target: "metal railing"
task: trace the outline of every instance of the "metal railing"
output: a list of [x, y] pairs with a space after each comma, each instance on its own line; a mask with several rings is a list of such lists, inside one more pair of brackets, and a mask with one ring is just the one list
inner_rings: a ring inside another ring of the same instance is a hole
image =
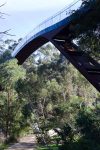
[[73, 4], [72, 2], [71, 4], [60, 11], [53, 16], [49, 18], [40, 24], [35, 28], [27, 35], [22, 39], [15, 49], [12, 55], [15, 56], [21, 48], [29, 42], [29, 39], [34, 38], [36, 37], [37, 33], [38, 33], [43, 30], [44, 30], [49, 27], [61, 21], [71, 15], [73, 11], [78, 10], [76, 9], [80, 8], [81, 4], [82, 4], [82, 0], [74, 0]]

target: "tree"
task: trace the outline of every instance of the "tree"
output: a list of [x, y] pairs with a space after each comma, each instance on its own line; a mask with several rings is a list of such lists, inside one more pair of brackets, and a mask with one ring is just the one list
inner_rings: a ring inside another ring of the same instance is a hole
[[[98, 61], [99, 61], [100, 57], [100, 53], [98, 52], [100, 52], [99, 48], [100, 42], [100, 17], [99, 13], [100, 9], [100, 1], [98, 0], [94, 1], [96, 2], [94, 3], [93, 4], [91, 0], [87, 1], [89, 0], [85, 0], [83, 1], [84, 5], [88, 5], [86, 4], [89, 3], [92, 5], [92, 10], [94, 11], [92, 11], [85, 16], [85, 18], [81, 19], [80, 19], [79, 23], [79, 27], [77, 31], [74, 32], [76, 32], [79, 48], [80, 50], [84, 51], [89, 54], [93, 57]], [[78, 34], [81, 33], [83, 34]]]
[[0, 127], [6, 138], [8, 141], [8, 138], [15, 137], [17, 133], [18, 135], [18, 130], [20, 130], [21, 126], [20, 122], [22, 118], [21, 108], [22, 100], [17, 98], [19, 97], [18, 96], [15, 89], [17, 81], [20, 79], [24, 79], [25, 77], [25, 70], [21, 67], [17, 65], [17, 61], [15, 60], [9, 60], [4, 63], [0, 64], [0, 71], [1, 69], [0, 78], [0, 85], [2, 86], [3, 90], [4, 91], [0, 92]]

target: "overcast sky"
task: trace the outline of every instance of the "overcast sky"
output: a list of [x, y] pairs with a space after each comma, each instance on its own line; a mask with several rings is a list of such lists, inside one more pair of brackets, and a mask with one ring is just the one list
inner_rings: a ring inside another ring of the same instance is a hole
[[0, 27], [2, 31], [7, 29], [11, 29], [11, 31], [10, 32], [16, 36], [15, 38], [17, 39], [21, 37], [23, 37], [35, 27], [40, 23], [57, 12], [63, 8], [67, 5], [71, 3], [74, 0], [0, 0], [0, 4], [5, 3], [6, 3], [5, 6], [1, 7], [0, 10], [0, 11], [8, 14], [9, 15], [5, 16], [5, 19], [1, 19], [0, 22]]

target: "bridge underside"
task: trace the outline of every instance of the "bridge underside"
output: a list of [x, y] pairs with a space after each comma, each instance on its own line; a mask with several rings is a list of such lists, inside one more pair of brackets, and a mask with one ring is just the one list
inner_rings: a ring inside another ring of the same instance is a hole
[[[41, 36], [36, 37], [36, 38], [24, 46], [21, 50], [15, 57], [18, 59], [20, 65], [21, 64], [22, 64], [29, 55], [31, 54], [41, 46], [46, 43], [50, 41], [70, 62], [74, 65], [87, 80], [100, 92], [100, 64], [97, 62], [92, 58], [86, 54], [84, 53], [86, 52], [79, 51], [77, 46], [72, 42], [76, 37], [76, 35], [79, 34], [83, 33], [82, 29], [79, 33], [78, 33], [79, 27], [85, 22], [89, 15], [91, 15], [91, 10], [86, 17], [86, 14], [80, 16], [76, 19], [72, 21], [74, 22], [69, 22], [69, 24], [66, 24], [56, 29], [41, 35]], [[86, 31], [87, 29], [87, 28], [83, 30]], [[100, 20], [100, 18], [97, 19]], [[77, 31], [77, 34], [76, 33]]]
[[67, 48], [66, 44], [64, 44], [61, 42], [56, 41], [52, 40], [51, 42], [54, 44], [57, 49], [59, 49], [62, 54], [74, 65], [76, 69], [80, 71], [80, 73], [95, 87], [100, 93], [100, 64], [99, 64], [92, 58], [83, 52], [77, 51], [75, 50], [74, 52], [75, 47], [71, 46], [71, 47], [68, 51], [68, 46]]

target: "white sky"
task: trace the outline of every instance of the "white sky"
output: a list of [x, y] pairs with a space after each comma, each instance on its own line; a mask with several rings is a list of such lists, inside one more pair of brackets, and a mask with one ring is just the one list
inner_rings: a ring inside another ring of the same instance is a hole
[[4, 3], [6, 2], [5, 6], [1, 7], [0, 10], [0, 11], [8, 14], [10, 16], [5, 16], [5, 19], [0, 19], [0, 31], [6, 30], [7, 29], [11, 29], [10, 33], [16, 35], [15, 39], [16, 38], [18, 38], [23, 37], [35, 27], [43, 21], [49, 17], [53, 15], [57, 12], [59, 11], [67, 5], [71, 3], [74, 0], [0, 0], [0, 4]]

